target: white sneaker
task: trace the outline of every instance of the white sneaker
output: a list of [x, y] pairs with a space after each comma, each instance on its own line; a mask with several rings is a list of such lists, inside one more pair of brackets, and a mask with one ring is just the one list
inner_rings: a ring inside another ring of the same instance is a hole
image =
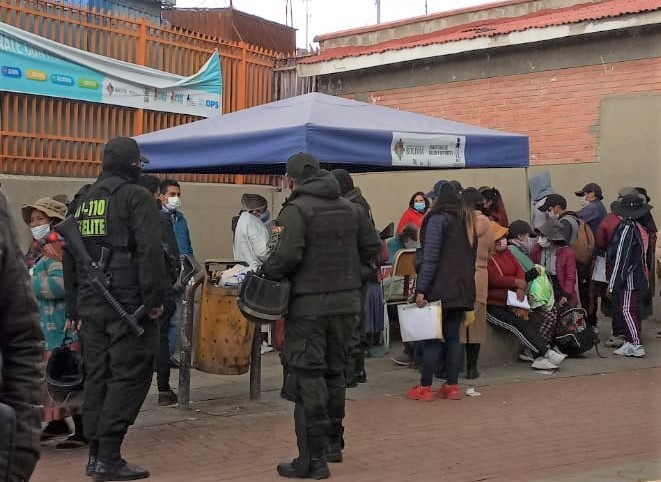
[[646, 354], [645, 349], [643, 345], [633, 345], [632, 343], [633, 350], [629, 352], [626, 353], [626, 356], [631, 357], [641, 358], [645, 357]]
[[552, 363], [547, 358], [543, 357], [538, 357], [533, 361], [532, 366], [533, 369], [544, 370], [551, 370], [558, 369], [558, 366]]
[[518, 356], [518, 357], [521, 361], [532, 362], [533, 362], [535, 358], [532, 352], [529, 348], [525, 348]]
[[624, 344], [613, 352], [615, 355], [626, 356], [630, 356], [632, 355], [627, 355], [628, 352], [634, 353], [632, 352], [636, 349], [635, 348], [633, 344], [629, 342], [625, 342]]
[[550, 349], [545, 353], [544, 358], [545, 358], [555, 365], [558, 366], [563, 362], [566, 357], [567, 359], [567, 355], [559, 352], [553, 349]]

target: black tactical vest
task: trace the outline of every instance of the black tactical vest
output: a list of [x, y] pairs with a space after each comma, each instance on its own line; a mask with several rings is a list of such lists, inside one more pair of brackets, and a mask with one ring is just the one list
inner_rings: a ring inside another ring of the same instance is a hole
[[360, 263], [358, 248], [358, 234], [359, 218], [358, 214], [347, 200], [342, 198], [331, 200], [308, 195], [300, 195], [288, 203], [300, 209], [306, 225], [306, 246], [303, 260], [293, 280], [293, 294], [297, 295], [329, 293], [357, 289], [361, 288]]
[[102, 246], [109, 248], [114, 253], [129, 253], [135, 251], [135, 243], [128, 227], [129, 215], [122, 207], [118, 206], [115, 194], [118, 189], [129, 181], [117, 176], [112, 176], [99, 181], [91, 185], [81, 197], [74, 208], [73, 214], [77, 222], [85, 245], [92, 259], [98, 260]]

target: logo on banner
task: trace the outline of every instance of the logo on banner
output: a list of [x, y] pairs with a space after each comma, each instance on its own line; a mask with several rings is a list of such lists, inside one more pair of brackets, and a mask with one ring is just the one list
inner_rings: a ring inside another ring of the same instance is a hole
[[465, 166], [465, 152], [466, 140], [465, 136], [410, 133], [400, 132], [394, 132], [391, 143], [392, 161], [392, 166], [409, 167], [426, 167], [430, 168], [459, 167]]

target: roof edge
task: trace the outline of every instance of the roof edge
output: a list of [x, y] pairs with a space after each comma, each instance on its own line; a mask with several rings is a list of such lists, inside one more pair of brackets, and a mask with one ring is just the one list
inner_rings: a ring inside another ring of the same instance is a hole
[[[405, 62], [416, 61], [434, 57], [440, 57], [484, 50], [510, 47], [598, 33], [639, 27], [661, 23], [661, 9], [637, 14], [628, 14], [613, 18], [606, 18], [566, 24], [510, 32], [491, 37], [479, 37], [443, 43], [437, 43], [400, 49], [319, 61], [297, 63], [297, 73], [301, 77], [328, 75]], [[586, 27], [581, 31], [576, 31], [577, 24]]]
[[399, 20], [351, 29], [317, 35], [313, 39], [314, 42], [320, 42], [352, 35], [367, 33], [390, 28], [427, 21], [469, 13], [520, 4], [528, 3], [533, 0], [506, 0], [504, 1], [494, 1], [490, 3], [469, 7], [445, 11], [427, 15], [417, 16]]

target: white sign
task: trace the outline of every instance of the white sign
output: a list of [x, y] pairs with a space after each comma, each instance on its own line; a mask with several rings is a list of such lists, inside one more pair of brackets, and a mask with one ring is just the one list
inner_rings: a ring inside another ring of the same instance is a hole
[[392, 163], [393, 167], [425, 167], [440, 168], [465, 167], [465, 153], [466, 137], [457, 135], [422, 134], [416, 133], [394, 132], [391, 144]]

